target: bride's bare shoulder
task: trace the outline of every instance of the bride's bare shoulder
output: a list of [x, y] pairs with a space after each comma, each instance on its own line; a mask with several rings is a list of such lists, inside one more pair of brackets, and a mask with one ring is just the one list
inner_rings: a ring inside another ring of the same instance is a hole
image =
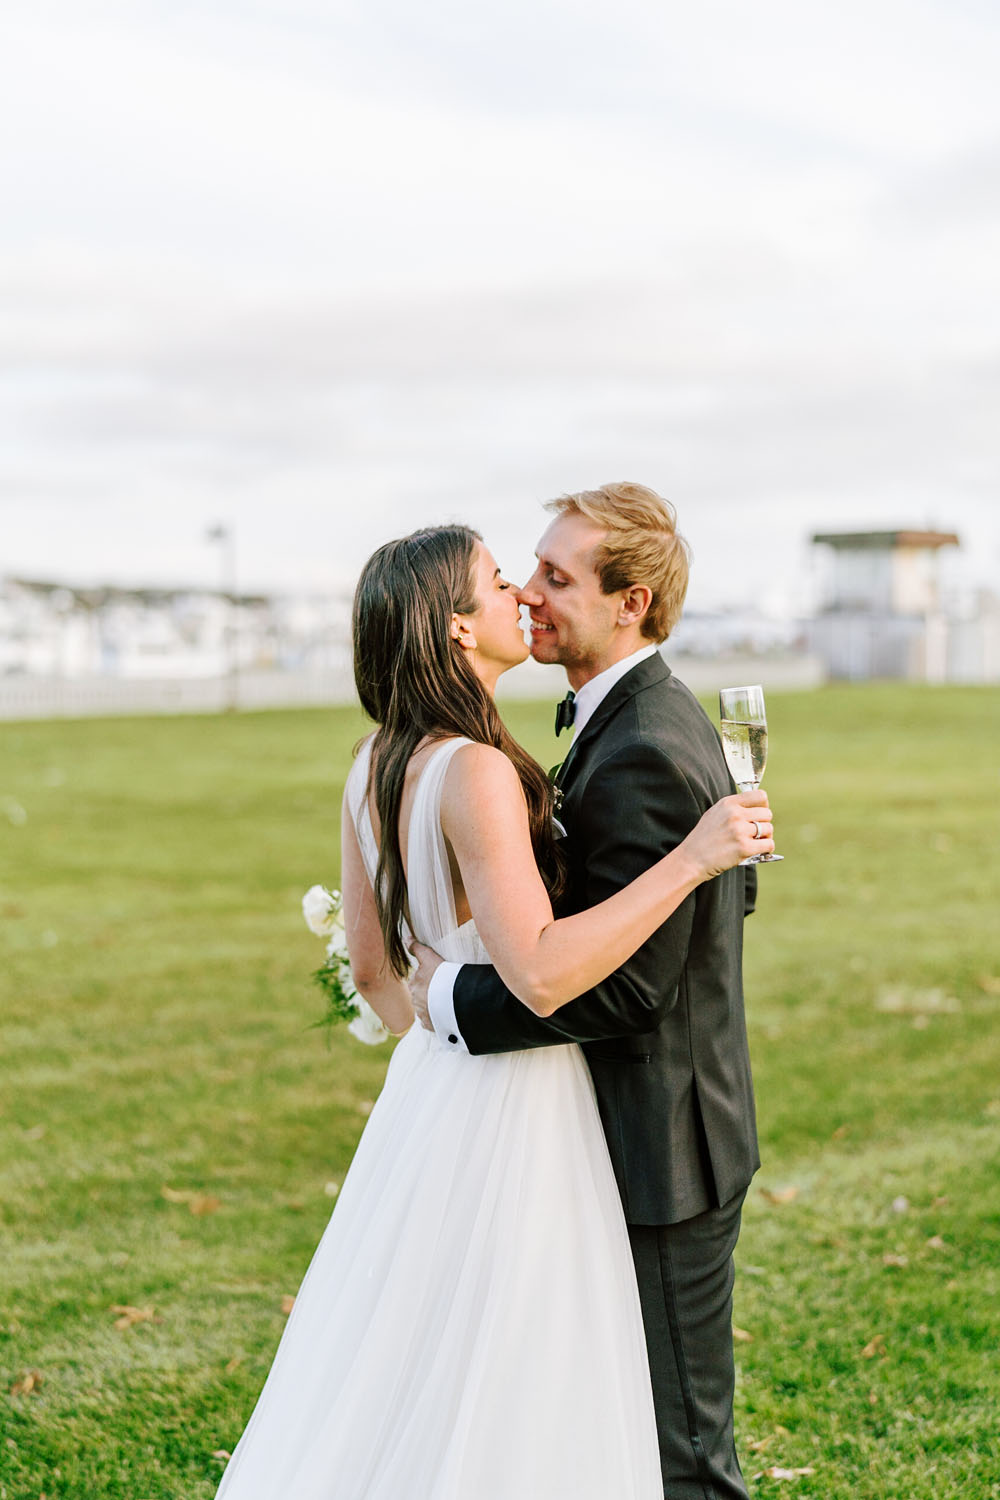
[[442, 801], [443, 810], [462, 815], [484, 806], [489, 807], [523, 797], [519, 776], [511, 760], [498, 748], [484, 744], [471, 742], [462, 746], [454, 753], [445, 778]]

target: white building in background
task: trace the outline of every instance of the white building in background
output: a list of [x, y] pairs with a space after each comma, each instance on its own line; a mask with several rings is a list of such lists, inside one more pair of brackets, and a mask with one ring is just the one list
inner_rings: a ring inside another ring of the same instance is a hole
[[79, 587], [47, 581], [6, 578], [0, 582], [0, 675], [32, 674], [51, 677], [190, 678], [221, 676], [235, 669], [249, 670], [341, 667], [349, 634], [350, 600], [345, 596], [292, 597], [247, 594], [229, 595], [212, 589], [170, 588]]
[[957, 681], [983, 682], [1000, 680], [1000, 599], [985, 590], [959, 608], [943, 597], [940, 575], [942, 549], [960, 546], [956, 533], [903, 529], [893, 531], [816, 534], [812, 543], [827, 549], [828, 566], [823, 600], [815, 618], [807, 624], [810, 648], [824, 660], [829, 677], [847, 679], [895, 678], [933, 682]]
[[234, 594], [204, 588], [80, 587], [57, 582], [9, 577], [0, 581], [0, 717], [54, 713], [153, 711], [268, 705], [277, 697], [283, 702], [325, 702], [351, 692], [350, 596], [346, 595], [298, 596]]

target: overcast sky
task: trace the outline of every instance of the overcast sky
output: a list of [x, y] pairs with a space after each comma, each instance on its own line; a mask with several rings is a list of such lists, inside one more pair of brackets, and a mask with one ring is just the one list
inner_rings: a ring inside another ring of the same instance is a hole
[[691, 603], [796, 606], [809, 594], [811, 530], [930, 524], [958, 530], [965, 546], [952, 575], [1000, 586], [1000, 13], [994, 0], [713, 0], [694, 6], [662, 0], [510, 0], [489, 10], [460, 0], [106, 0], [32, 0], [0, 35], [0, 510], [0, 572], [88, 581], [214, 581], [219, 563], [204, 534], [215, 521], [234, 523], [246, 587], [342, 588], [377, 543], [421, 524], [460, 517], [479, 527], [509, 574], [525, 574], [547, 496], [615, 478], [640, 479], [672, 497], [696, 554]]

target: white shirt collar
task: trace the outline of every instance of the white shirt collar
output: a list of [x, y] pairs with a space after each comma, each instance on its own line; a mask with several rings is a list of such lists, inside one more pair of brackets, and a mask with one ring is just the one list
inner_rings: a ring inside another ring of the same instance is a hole
[[617, 682], [641, 662], [658, 653], [658, 645], [651, 644], [637, 650], [606, 669], [585, 683], [576, 694], [574, 705], [574, 742], [601, 703]]

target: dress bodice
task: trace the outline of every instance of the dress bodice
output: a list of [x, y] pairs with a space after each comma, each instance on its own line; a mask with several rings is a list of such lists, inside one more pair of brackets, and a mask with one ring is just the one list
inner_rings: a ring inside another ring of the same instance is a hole
[[[449, 961], [461, 963], [487, 963], [491, 962], [472, 920], [460, 925], [457, 921], [449, 861], [440, 819], [440, 808], [444, 780], [454, 752], [472, 741], [457, 737], [443, 741], [428, 757], [418, 776], [409, 816], [407, 846], [407, 891], [412, 930], [404, 923], [404, 938], [414, 936]], [[370, 814], [367, 792], [372, 739], [367, 739], [361, 747], [347, 779], [347, 799], [369, 881], [374, 886], [379, 851]]]

